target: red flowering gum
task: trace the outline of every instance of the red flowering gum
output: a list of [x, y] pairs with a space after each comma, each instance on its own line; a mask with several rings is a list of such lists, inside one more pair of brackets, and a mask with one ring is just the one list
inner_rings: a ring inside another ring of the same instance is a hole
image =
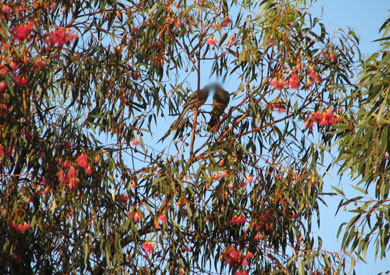
[[89, 165], [89, 167], [85, 169], [86, 174], [91, 175], [92, 173], [92, 169]]
[[132, 142], [132, 145], [135, 146], [139, 145], [140, 142], [136, 139], [138, 138], [134, 138]]
[[53, 46], [55, 45], [62, 46], [68, 42], [72, 40], [77, 38], [77, 35], [74, 34], [70, 32], [68, 32], [63, 28], [59, 28], [54, 31], [50, 32], [49, 36], [46, 40], [45, 42], [50, 45]]
[[286, 84], [286, 82], [282, 80], [273, 79], [273, 81], [272, 79], [270, 83], [273, 87], [274, 86], [275, 89], [280, 89], [278, 90], [284, 89], [284, 88]]
[[10, 6], [4, 5], [3, 6], [1, 10], [1, 13], [7, 16], [11, 15], [10, 14], [11, 9]]
[[13, 78], [16, 84], [20, 87], [24, 87], [26, 86], [28, 81], [27, 80], [27, 79], [23, 77], [23, 78], [19, 76], [16, 76]]
[[14, 230], [20, 233], [24, 232], [25, 231], [30, 228], [30, 225], [29, 224], [25, 222], [25, 223], [20, 225], [14, 222], [15, 221], [10, 221], [9, 223], [9, 227]]
[[6, 82], [5, 81], [1, 81], [0, 84], [0, 95], [6, 90], [7, 86]]
[[333, 110], [330, 108], [324, 112], [318, 111], [310, 115], [312, 116], [310, 118], [312, 122], [311, 124], [309, 121], [305, 122], [306, 127], [308, 127], [308, 124], [310, 129], [311, 129], [313, 125], [312, 126], [313, 122], [315, 122], [322, 126], [333, 125], [338, 122], [341, 121], [342, 117], [339, 115], [334, 115]]
[[221, 24], [221, 27], [226, 27], [230, 22], [231, 24], [232, 20], [229, 16], [226, 16]]
[[312, 79], [314, 83], [320, 83], [322, 80], [321, 76], [317, 74], [317, 73], [312, 70], [311, 70], [309, 74], [310, 78]]
[[233, 247], [230, 247], [226, 249], [221, 253], [221, 258], [225, 263], [230, 265], [234, 268], [245, 265], [248, 265], [248, 262], [245, 256], [238, 251]]
[[241, 225], [242, 224], [246, 222], [246, 217], [242, 216], [234, 216], [231, 220], [233, 224]]
[[153, 245], [148, 241], [147, 241], [142, 244], [143, 251], [144, 249], [145, 253], [149, 253], [149, 254], [153, 253]]
[[250, 184], [253, 182], [254, 177], [251, 175], [246, 177], [246, 181], [249, 185]]
[[321, 111], [318, 111], [312, 114], [311, 115], [311, 120], [315, 122], [320, 123], [322, 120], [323, 116]]
[[167, 219], [164, 215], [160, 215], [158, 219], [160, 223], [164, 223], [168, 220]]
[[42, 69], [44, 68], [46, 64], [45, 63], [42, 59], [40, 59], [36, 60], [33, 64], [33, 67], [37, 68]]
[[27, 38], [33, 28], [34, 24], [35, 23], [31, 22], [25, 25], [21, 25], [14, 28], [13, 27], [13, 32], [12, 30], [15, 39], [19, 42], [21, 43], [22, 42]]
[[300, 83], [299, 78], [299, 77], [295, 72], [291, 74], [291, 76], [288, 81], [289, 87], [292, 89], [298, 89]]
[[218, 40], [214, 37], [210, 38], [208, 38], [206, 42], [207, 45], [214, 45], [218, 43]]
[[83, 168], [87, 168], [88, 166], [88, 157], [84, 154], [80, 155], [76, 160], [76, 164], [81, 167]]
[[329, 110], [328, 108], [324, 114], [324, 119], [329, 121], [329, 120], [333, 118], [333, 111], [330, 107]]
[[136, 222], [140, 220], [141, 218], [141, 217], [136, 211], [134, 214], [133, 212], [132, 219], [135, 223]]

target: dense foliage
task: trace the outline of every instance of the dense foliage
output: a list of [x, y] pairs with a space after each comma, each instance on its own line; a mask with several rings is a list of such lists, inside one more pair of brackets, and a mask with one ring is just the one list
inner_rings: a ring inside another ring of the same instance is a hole
[[334, 188], [342, 197], [338, 209], [348, 210], [355, 215], [351, 220], [342, 224], [339, 230], [339, 234], [342, 238], [342, 246], [344, 250], [354, 252], [358, 259], [365, 258], [370, 244], [374, 247], [376, 257], [385, 258], [390, 248], [390, 231], [389, 166], [390, 150], [389, 127], [390, 119], [389, 114], [390, 98], [388, 77], [390, 73], [389, 62], [390, 58], [389, 51], [390, 44], [389, 40], [390, 24], [390, 19], [387, 19], [380, 29], [383, 34], [382, 38], [377, 40], [380, 44], [380, 50], [370, 56], [362, 62], [359, 77], [359, 85], [352, 90], [351, 98], [354, 99], [347, 105], [349, 117], [345, 117], [346, 124], [339, 125], [333, 134], [337, 137], [338, 153], [337, 163], [341, 164], [339, 175], [349, 174], [355, 181], [354, 188], [358, 192], [357, 196], [351, 197], [340, 189]]

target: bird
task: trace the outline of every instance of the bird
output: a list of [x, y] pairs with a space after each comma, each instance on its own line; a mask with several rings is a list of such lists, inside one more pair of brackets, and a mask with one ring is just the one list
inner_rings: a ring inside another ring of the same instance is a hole
[[218, 122], [219, 124], [220, 117], [224, 112], [230, 100], [230, 96], [229, 92], [225, 90], [222, 86], [218, 84], [214, 84], [215, 94], [214, 92], [213, 102], [212, 106], [213, 106], [211, 113], [211, 117], [208, 123], [208, 128], [209, 132]]
[[171, 130], [175, 130], [179, 128], [182, 125], [185, 114], [190, 110], [195, 110], [205, 103], [206, 102], [209, 95], [210, 87], [211, 86], [205, 86], [205, 87], [201, 89], [196, 91], [189, 96], [183, 106], [183, 109], [180, 114], [177, 120], [172, 124], [171, 129]]
[[209, 95], [210, 89], [212, 89], [211, 85], [208, 85], [203, 88], [194, 92], [188, 97], [178, 118], [178, 119], [173, 122], [171, 126], [165, 134], [158, 142], [164, 141], [166, 137], [169, 136], [172, 131], [176, 131], [176, 134], [174, 138], [176, 138], [179, 134], [180, 136], [180, 131], [177, 131], [183, 124], [184, 117], [186, 114], [190, 109], [195, 110], [205, 103], [206, 102]]

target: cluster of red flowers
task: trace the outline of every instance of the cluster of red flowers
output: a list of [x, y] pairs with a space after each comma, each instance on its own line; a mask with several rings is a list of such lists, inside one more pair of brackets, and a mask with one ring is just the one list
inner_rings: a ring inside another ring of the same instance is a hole
[[[288, 87], [292, 89], [298, 89], [300, 85], [300, 79], [298, 74], [296, 71], [292, 71], [290, 77], [286, 80], [281, 79], [283, 78], [276, 78], [271, 80], [270, 83], [274, 88], [280, 90], [284, 89]], [[312, 84], [311, 80], [312, 81], [315, 83], [320, 83], [322, 80], [321, 76], [317, 73], [311, 68], [309, 74], [310, 80], [308, 80], [306, 88], [307, 87], [308, 87]]]
[[310, 78], [312, 79], [314, 83], [318, 83], [322, 82], [322, 79], [320, 75], [318, 74], [313, 70], [311, 70], [309, 74]]
[[240, 225], [246, 222], [246, 220], [247, 220], [245, 216], [238, 216], [236, 215], [232, 217], [231, 222], [234, 224]]
[[141, 219], [141, 215], [137, 212], [134, 212], [132, 215], [132, 220], [135, 222], [139, 221]]
[[21, 25], [13, 28], [12, 32], [16, 40], [21, 43], [29, 36], [34, 26], [34, 22], [30, 22], [25, 25]]
[[142, 244], [143, 251], [144, 249], [145, 253], [149, 253], [149, 254], [153, 253], [153, 245], [148, 241], [147, 241]]
[[272, 79], [270, 83], [273, 87], [274, 85], [274, 88], [279, 90], [284, 89], [286, 84], [287, 84], [287, 82], [281, 79]]
[[[78, 177], [77, 171], [73, 163], [69, 161], [64, 162], [60, 161], [59, 162], [59, 166], [63, 169], [58, 172], [57, 175], [58, 178], [61, 183], [67, 183], [70, 190], [71, 190], [81, 181]], [[88, 161], [88, 157], [84, 154], [82, 154], [76, 158], [76, 164], [80, 167], [85, 169], [86, 174], [90, 175], [91, 173], [92, 175], [92, 169], [89, 165]]]
[[215, 37], [215, 36], [208, 38], [206, 42], [207, 45], [214, 45], [218, 43], [218, 41]]
[[16, 82], [17, 86], [21, 87], [25, 87], [27, 84], [27, 79], [23, 77], [18, 76], [14, 76], [14, 79], [13, 77], [15, 84]]
[[77, 35], [76, 35], [71, 32], [66, 31], [65, 28], [58, 28], [55, 30], [50, 32], [49, 37], [45, 39], [45, 41], [48, 45], [53, 46], [57, 45], [58, 47], [62, 46], [68, 42], [69, 42], [72, 40], [77, 38]]
[[10, 228], [20, 233], [24, 232], [25, 231], [30, 228], [30, 225], [29, 224], [25, 222], [25, 223], [20, 225], [13, 221], [9, 221], [8, 225], [9, 225]]
[[83, 154], [81, 154], [76, 160], [76, 164], [81, 167], [85, 169], [86, 174], [90, 175], [91, 173], [92, 175], [92, 170], [91, 166], [89, 166], [88, 158], [87, 155]]
[[[63, 183], [68, 184], [68, 188], [71, 190], [80, 182], [79, 178], [77, 176], [77, 172], [74, 166], [70, 166], [66, 173], [64, 170], [60, 170], [57, 174], [57, 176], [60, 182]], [[61, 164], [59, 165], [63, 168], [67, 168], [67, 162], [65, 162], [62, 166]]]
[[[333, 109], [329, 108], [323, 112], [321, 111], [317, 111], [311, 114], [310, 119], [305, 121], [305, 125], [311, 132], [312, 130], [313, 125], [314, 127], [314, 122], [322, 126], [330, 126], [341, 121], [342, 117], [340, 115], [336, 115], [333, 113]], [[340, 109], [339, 111], [341, 112], [344, 110]]]
[[221, 259], [227, 264], [231, 265], [233, 269], [242, 266], [247, 266], [249, 265], [249, 261], [254, 257], [253, 253], [249, 252], [245, 253], [247, 254], [245, 255], [237, 250], [233, 247], [230, 247], [226, 249], [221, 253]]
[[300, 82], [298, 74], [295, 72], [293, 72], [290, 77], [288, 81], [289, 87], [292, 89], [298, 89]]

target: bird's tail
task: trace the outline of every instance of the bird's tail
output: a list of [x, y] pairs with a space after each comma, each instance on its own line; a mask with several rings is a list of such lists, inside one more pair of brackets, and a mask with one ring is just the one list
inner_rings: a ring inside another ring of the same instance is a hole
[[183, 123], [183, 119], [186, 113], [186, 111], [184, 108], [183, 110], [180, 114], [177, 120], [175, 120], [172, 124], [170, 128], [171, 132], [173, 130], [177, 130], [181, 125]]
[[208, 125], [207, 130], [210, 131], [216, 124], [217, 126], [218, 120], [218, 116], [214, 114], [213, 113], [208, 123]]

